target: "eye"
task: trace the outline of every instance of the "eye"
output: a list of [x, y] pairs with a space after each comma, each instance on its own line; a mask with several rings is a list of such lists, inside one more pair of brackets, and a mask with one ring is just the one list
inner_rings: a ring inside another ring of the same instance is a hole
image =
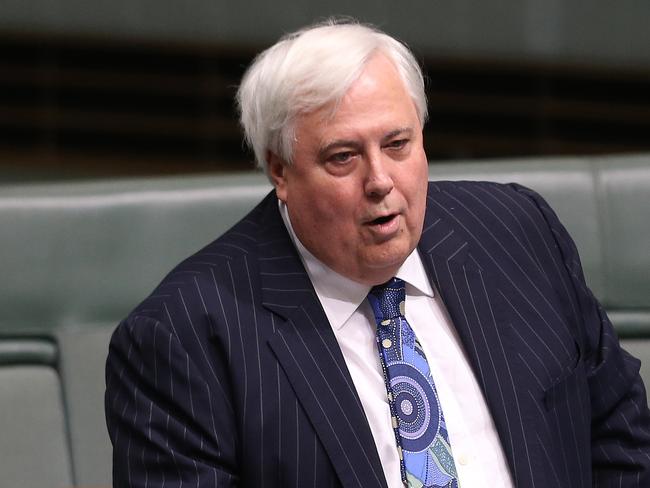
[[394, 149], [398, 150], [403, 148], [408, 144], [409, 140], [410, 139], [404, 138], [400, 139], [396, 139], [389, 142], [386, 146], [386, 147], [390, 149]]
[[344, 164], [350, 161], [354, 157], [354, 153], [351, 151], [343, 151], [332, 154], [328, 157], [326, 161], [337, 164]]

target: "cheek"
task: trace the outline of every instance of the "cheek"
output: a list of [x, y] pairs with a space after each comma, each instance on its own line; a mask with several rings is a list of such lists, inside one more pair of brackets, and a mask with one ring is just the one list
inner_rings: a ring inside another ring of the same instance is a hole
[[352, 219], [360, 204], [356, 194], [348, 188], [341, 182], [335, 182], [326, 187], [322, 187], [317, 190], [310, 192], [311, 203], [317, 211], [325, 217], [339, 222], [341, 224], [347, 224], [348, 220]]
[[421, 229], [425, 214], [428, 183], [428, 173], [425, 172], [425, 174], [416, 179], [413, 180], [409, 186], [409, 191], [406, 192], [405, 196], [407, 200], [409, 209], [409, 227], [411, 231]]
[[319, 203], [315, 216], [316, 224], [313, 230], [322, 244], [330, 248], [329, 252], [333, 252], [338, 249], [338, 253], [348, 253], [353, 249], [361, 238], [360, 231], [356, 223], [355, 213], [357, 206], [345, 205], [343, 201], [339, 200], [327, 200]]
[[426, 209], [427, 191], [428, 185], [425, 184], [419, 193], [417, 200], [413, 204], [415, 207], [415, 214], [416, 220], [415, 225], [421, 230], [424, 220]]
[[303, 193], [300, 198], [294, 200], [294, 206], [296, 211], [297, 217], [301, 219], [302, 224], [305, 228], [309, 228], [311, 233], [318, 233], [319, 238], [326, 239], [332, 235], [344, 236], [351, 233], [354, 226], [355, 218], [354, 213], [357, 206], [351, 204], [345, 197], [338, 193], [329, 192], [322, 190]]
[[319, 224], [323, 227], [328, 229], [329, 233], [344, 236], [350, 236], [354, 232], [355, 226], [354, 208], [344, 207], [341, 202], [333, 201], [323, 202], [315, 208], [315, 217], [319, 220]]

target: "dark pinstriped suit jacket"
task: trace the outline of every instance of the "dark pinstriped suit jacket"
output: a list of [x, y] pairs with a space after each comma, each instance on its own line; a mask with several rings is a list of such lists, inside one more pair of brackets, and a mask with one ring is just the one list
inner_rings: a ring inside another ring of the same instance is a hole
[[[107, 421], [114, 447], [114, 486], [217, 487], [385, 487], [385, 481], [369, 427], [337, 342], [279, 215], [273, 193], [229, 232], [178, 266], [119, 327], [112, 338], [107, 366]], [[621, 350], [608, 319], [586, 287], [574, 245], [550, 208], [533, 192], [512, 184], [431, 182], [426, 217], [419, 249], [429, 276], [442, 295], [489, 405], [517, 487], [650, 486], [650, 423], [638, 361]]]

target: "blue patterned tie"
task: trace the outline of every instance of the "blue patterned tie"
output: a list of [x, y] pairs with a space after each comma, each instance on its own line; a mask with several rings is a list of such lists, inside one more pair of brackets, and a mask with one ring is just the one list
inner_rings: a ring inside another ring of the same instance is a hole
[[405, 297], [405, 282], [400, 279], [394, 278], [384, 284], [374, 287], [368, 296], [377, 324], [377, 341], [388, 397], [394, 430], [400, 458], [402, 479], [406, 487], [458, 488], [457, 476], [444, 418], [436, 390], [424, 352], [404, 315]]

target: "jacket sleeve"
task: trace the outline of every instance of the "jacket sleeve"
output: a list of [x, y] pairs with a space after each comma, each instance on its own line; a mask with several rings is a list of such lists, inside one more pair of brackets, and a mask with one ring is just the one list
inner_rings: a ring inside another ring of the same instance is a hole
[[184, 486], [207, 487], [229, 487], [237, 485], [234, 423], [227, 388], [218, 371], [203, 371], [184, 347], [172, 325], [144, 316], [131, 316], [119, 325], [112, 338], [107, 362], [105, 407], [108, 428], [113, 445], [113, 482], [115, 487], [141, 487], [164, 486], [170, 488]]
[[623, 350], [611, 323], [605, 312], [586, 284], [575, 244], [549, 205], [536, 192], [514, 184], [518, 191], [528, 196], [541, 211], [551, 231], [567, 272], [577, 306], [577, 338], [582, 347], [582, 355], [586, 369], [590, 398], [590, 415], [591, 422], [592, 486], [620, 486], [633, 487], [650, 486], [650, 414], [648, 410], [645, 387], [639, 373], [640, 361]]

